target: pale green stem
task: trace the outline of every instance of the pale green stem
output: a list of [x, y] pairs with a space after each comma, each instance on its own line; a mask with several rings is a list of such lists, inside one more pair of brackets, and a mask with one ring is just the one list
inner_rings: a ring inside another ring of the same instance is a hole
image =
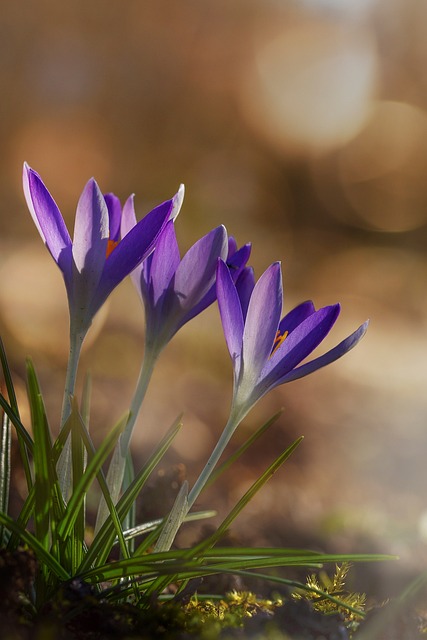
[[151, 379], [155, 364], [160, 352], [157, 348], [152, 348], [146, 345], [145, 347], [144, 356], [137, 383], [133, 398], [130, 405], [130, 416], [120, 440], [120, 447], [125, 457], [127, 454], [133, 430], [146, 394], [147, 389]]
[[[70, 398], [74, 393], [78, 366], [80, 355], [85, 333], [79, 333], [70, 328], [70, 349], [66, 375], [65, 388], [62, 408], [61, 429], [62, 429], [71, 412]], [[68, 437], [57, 463], [58, 480], [64, 500], [67, 501], [69, 493], [71, 489], [71, 470], [72, 466], [71, 453], [71, 438]]]
[[183, 486], [176, 499], [171, 511], [168, 516], [165, 526], [155, 547], [155, 551], [165, 551], [169, 550], [181, 525], [185, 519], [189, 511], [205, 486], [229, 441], [240, 423], [248, 412], [250, 407], [243, 405], [237, 406], [233, 403], [228, 421], [219, 439], [206, 464], [195, 483], [190, 493], [186, 497], [186, 487]]
[[249, 410], [233, 405], [228, 421], [219, 439], [206, 464], [188, 495], [188, 509], [191, 508], [206, 484], [209, 478], [220, 458], [224, 450], [236, 429]]
[[61, 430], [64, 425], [71, 412], [70, 396], [74, 394], [77, 372], [80, 355], [85, 333], [79, 333], [70, 328], [70, 349], [66, 375], [65, 385], [62, 409], [61, 426]]
[[[120, 437], [113, 454], [108, 471], [106, 480], [112, 502], [116, 504], [119, 497], [123, 482], [126, 464], [132, 433], [150, 381], [160, 350], [151, 347], [146, 345], [143, 360], [133, 398], [130, 407], [130, 413], [128, 421], [124, 430]], [[96, 534], [109, 515], [109, 511], [103, 496], [102, 496], [98, 510], [95, 529]]]

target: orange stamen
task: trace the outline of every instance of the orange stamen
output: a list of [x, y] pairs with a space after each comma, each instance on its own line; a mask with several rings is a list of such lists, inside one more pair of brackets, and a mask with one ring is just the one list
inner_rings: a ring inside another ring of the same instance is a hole
[[275, 339], [272, 350], [270, 356], [271, 357], [277, 350], [284, 341], [288, 335], [289, 331], [285, 331], [282, 335], [279, 330], [277, 331]]
[[119, 243], [119, 241], [114, 241], [109, 239], [108, 242], [106, 252], [106, 257], [108, 257]]

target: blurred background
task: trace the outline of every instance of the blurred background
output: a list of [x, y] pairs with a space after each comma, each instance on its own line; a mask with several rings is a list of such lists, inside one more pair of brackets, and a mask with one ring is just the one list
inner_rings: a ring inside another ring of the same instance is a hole
[[[427, 542], [426, 449], [427, 256], [427, 4], [411, 0], [187, 0], [122, 0], [61, 3], [43, 0], [2, 2], [0, 22], [0, 189], [0, 326], [23, 403], [25, 395], [25, 356], [32, 355], [40, 378], [54, 431], [58, 425], [68, 347], [68, 312], [62, 279], [35, 230], [22, 195], [21, 174], [24, 159], [41, 174], [72, 231], [76, 202], [87, 179], [94, 175], [104, 192], [113, 191], [123, 200], [134, 191], [138, 218], [186, 184], [186, 198], [176, 226], [182, 251], [221, 222], [240, 244], [253, 241], [252, 263], [258, 277], [273, 260], [282, 260], [286, 310], [309, 297], [319, 306], [341, 301], [342, 315], [322, 350], [337, 343], [369, 317], [372, 324], [363, 342], [345, 358], [310, 377], [275, 390], [252, 411], [234, 438], [230, 451], [282, 406], [285, 410], [268, 435], [199, 501], [201, 507], [215, 506], [223, 516], [268, 464], [299, 435], [305, 435], [304, 443], [236, 522], [233, 533], [239, 541], [261, 544], [311, 546], [334, 552], [359, 551], [399, 554], [401, 561], [369, 569], [370, 582], [361, 579], [361, 589], [392, 596], [425, 563]], [[141, 463], [178, 414], [183, 411], [185, 425], [163, 466], [172, 486], [184, 469], [169, 473], [169, 466], [184, 464], [190, 482], [196, 477], [227, 420], [233, 374], [215, 305], [180, 332], [161, 356], [133, 441], [136, 459]], [[92, 431], [97, 442], [129, 406], [143, 351], [143, 310], [129, 280], [116, 290], [90, 332], [83, 355], [79, 385], [85, 369], [93, 374]], [[181, 544], [194, 542], [195, 530], [187, 526]], [[19, 500], [19, 477], [14, 492]]]

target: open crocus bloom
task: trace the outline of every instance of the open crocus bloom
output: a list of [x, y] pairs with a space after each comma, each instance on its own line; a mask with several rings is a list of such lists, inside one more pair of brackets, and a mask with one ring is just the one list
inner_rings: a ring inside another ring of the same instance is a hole
[[58, 207], [39, 175], [24, 163], [23, 183], [26, 200], [33, 219], [44, 242], [61, 271], [65, 282], [69, 304], [71, 332], [84, 336], [91, 324], [93, 317], [116, 286], [143, 260], [152, 252], [159, 237], [174, 208], [174, 200], [168, 200], [151, 211], [120, 240], [121, 207], [117, 205], [117, 199], [110, 194], [104, 198], [95, 180], [91, 178], [84, 188], [77, 206], [74, 231], [74, 237], [72, 241]]
[[312, 302], [305, 302], [291, 311], [281, 321], [282, 303], [282, 279], [280, 263], [273, 263], [254, 285], [252, 272], [248, 267], [242, 271], [236, 284], [232, 280], [228, 267], [220, 260], [217, 269], [217, 296], [226, 342], [233, 362], [234, 378], [233, 411], [241, 420], [254, 404], [269, 391], [279, 385], [305, 376], [341, 357], [357, 344], [366, 331], [368, 323], [364, 323], [356, 331], [327, 353], [306, 363], [301, 364], [325, 338], [334, 324], [340, 312], [340, 304], [324, 307], [316, 311]]

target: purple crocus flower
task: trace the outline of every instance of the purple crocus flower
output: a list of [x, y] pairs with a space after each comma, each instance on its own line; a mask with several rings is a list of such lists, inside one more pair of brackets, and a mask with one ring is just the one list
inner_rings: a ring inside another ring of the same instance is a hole
[[336, 360], [353, 348], [366, 332], [368, 322], [362, 325], [352, 334], [328, 352], [306, 363], [301, 364], [325, 338], [337, 319], [340, 312], [339, 304], [324, 307], [316, 311], [312, 302], [304, 302], [291, 311], [281, 320], [282, 304], [282, 280], [280, 263], [273, 263], [254, 285], [253, 272], [248, 268], [244, 269], [234, 285], [227, 266], [220, 260], [217, 269], [217, 296], [226, 342], [233, 362], [234, 378], [233, 410], [238, 419], [242, 419], [254, 404], [269, 391], [279, 385], [303, 377]]
[[[170, 219], [159, 239], [154, 252], [133, 271], [132, 278], [144, 304], [146, 315], [146, 346], [158, 354], [181, 327], [209, 306], [216, 298], [215, 280], [218, 257], [227, 260], [228, 267], [236, 278], [250, 256], [250, 245], [245, 245], [238, 250], [234, 238], [227, 239], [226, 229], [222, 225], [214, 229], [195, 243], [181, 259], [173, 219]], [[131, 206], [123, 210], [122, 232], [128, 232], [135, 225], [135, 215]]]
[[64, 279], [69, 302], [71, 334], [84, 336], [91, 324], [93, 317], [116, 286], [143, 260], [150, 254], [173, 209], [174, 200], [168, 200], [151, 211], [120, 240], [121, 207], [117, 205], [117, 199], [110, 194], [104, 198], [95, 180], [91, 178], [84, 188], [77, 206], [73, 242], [71, 239], [59, 209], [39, 175], [24, 163], [23, 178], [24, 192], [29, 209], [40, 234], [48, 249], [61, 271]]

